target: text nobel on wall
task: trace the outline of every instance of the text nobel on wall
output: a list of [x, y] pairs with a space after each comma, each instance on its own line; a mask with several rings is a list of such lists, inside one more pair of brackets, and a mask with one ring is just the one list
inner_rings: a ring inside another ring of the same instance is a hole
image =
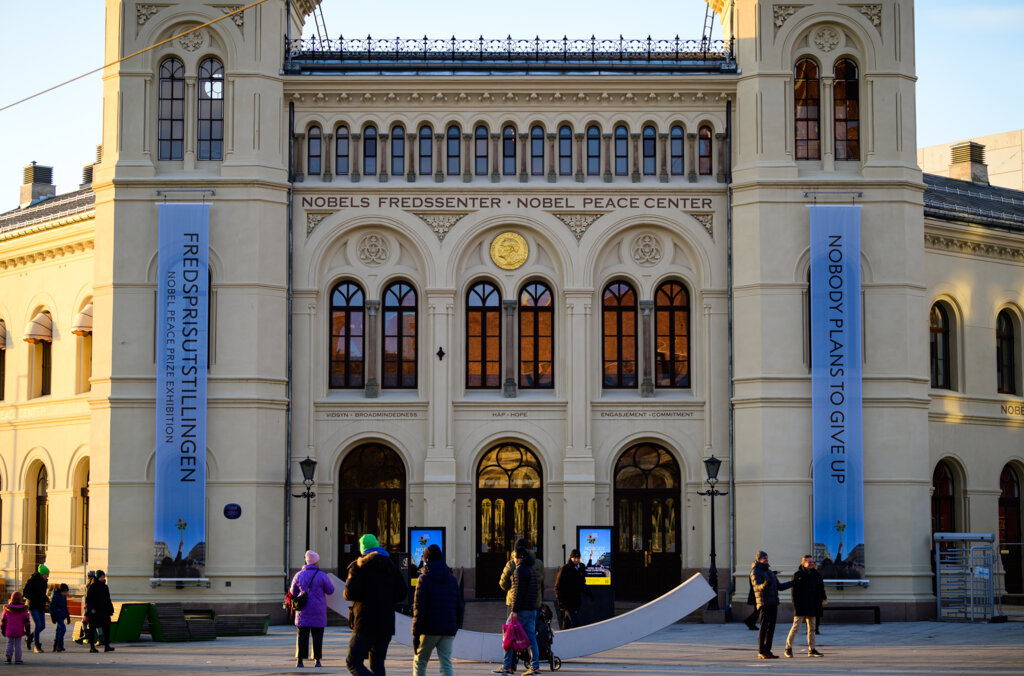
[[157, 329], [156, 451], [154, 529], [154, 576], [160, 578], [199, 578], [204, 576], [205, 559], [207, 386], [209, 275], [209, 204], [166, 203], [159, 205], [159, 229]]
[[825, 579], [863, 579], [865, 565], [864, 532], [862, 425], [861, 289], [860, 266], [860, 206], [810, 206], [810, 238], [811, 272], [810, 278], [812, 371], [813, 522], [814, 554]]

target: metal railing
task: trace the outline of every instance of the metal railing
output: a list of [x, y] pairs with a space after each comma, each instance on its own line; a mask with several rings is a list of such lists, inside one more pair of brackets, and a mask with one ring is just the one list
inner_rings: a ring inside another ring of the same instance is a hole
[[395, 62], [418, 61], [477, 62], [615, 62], [676, 62], [700, 60], [730, 61], [733, 57], [732, 41], [717, 40], [706, 42], [699, 39], [651, 39], [628, 39], [621, 36], [617, 39], [573, 39], [511, 38], [434, 38], [375, 38], [369, 35], [364, 38], [326, 38], [313, 37], [285, 40], [285, 61], [364, 61]]
[[[91, 547], [87, 549], [82, 545], [59, 545], [32, 543], [10, 543], [0, 545], [0, 568], [7, 587], [7, 597], [13, 589], [21, 590], [40, 564], [44, 562], [50, 570], [48, 581], [50, 585], [65, 583], [75, 592], [84, 588], [90, 566], [94, 569], [98, 560], [102, 566], [107, 559], [106, 549]], [[90, 564], [90, 555], [101, 552], [99, 559], [93, 558]]]

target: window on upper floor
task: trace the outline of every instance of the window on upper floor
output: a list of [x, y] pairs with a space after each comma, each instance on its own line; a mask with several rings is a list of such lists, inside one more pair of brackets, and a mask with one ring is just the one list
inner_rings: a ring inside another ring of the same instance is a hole
[[364, 128], [363, 135], [363, 175], [370, 176], [377, 174], [378, 168], [378, 136], [376, 126], [369, 125]]
[[833, 90], [834, 114], [835, 160], [856, 161], [860, 159], [859, 144], [859, 91], [858, 68], [851, 59], [841, 59], [835, 64]]
[[311, 126], [307, 133], [307, 174], [311, 176], [322, 174], [322, 134], [319, 126]]
[[657, 136], [653, 126], [648, 125], [643, 128], [642, 133], [642, 156], [643, 160], [642, 171], [644, 175], [656, 175], [656, 148]]
[[468, 290], [466, 310], [466, 387], [476, 389], [501, 387], [501, 297], [497, 288], [491, 283], [483, 281], [475, 284]]
[[684, 156], [685, 133], [682, 126], [676, 125], [671, 128], [669, 139], [670, 169], [670, 173], [674, 175], [682, 175], [685, 173]]
[[614, 135], [614, 173], [617, 175], [628, 175], [628, 147], [629, 137], [627, 128], [623, 125], [620, 125], [615, 128]]
[[488, 170], [489, 149], [488, 140], [488, 131], [486, 126], [482, 125], [478, 125], [475, 130], [474, 135], [474, 148], [475, 170], [475, 175], [488, 175]]
[[447, 174], [455, 176], [460, 174], [461, 170], [461, 133], [458, 125], [450, 125], [447, 130], [446, 139], [446, 146]]
[[633, 388], [637, 386], [637, 296], [632, 286], [626, 282], [617, 281], [609, 284], [604, 289], [602, 301], [602, 340], [603, 388]]
[[936, 466], [933, 472], [932, 497], [931, 504], [932, 532], [956, 532], [956, 523], [955, 496], [957, 488], [952, 470], [945, 461], [940, 461]]
[[329, 388], [362, 388], [364, 384], [364, 310], [365, 304], [363, 291], [357, 284], [350, 282], [341, 282], [333, 288], [331, 294], [330, 360]]
[[820, 82], [818, 65], [810, 59], [802, 59], [795, 65], [794, 78], [795, 147], [797, 160], [821, 160], [820, 125]]
[[655, 295], [655, 383], [657, 387], [676, 388], [686, 388], [690, 387], [689, 296], [686, 288], [681, 282], [671, 281], [660, 284]]
[[419, 128], [418, 141], [419, 165], [419, 174], [424, 176], [429, 175], [433, 172], [433, 134], [432, 127], [428, 125], [424, 125]]
[[385, 291], [383, 299], [383, 363], [382, 388], [417, 388], [417, 301], [415, 289], [407, 282], [396, 282], [389, 285]]
[[558, 151], [559, 175], [572, 175], [572, 149], [573, 136], [571, 128], [567, 125], [560, 126], [558, 134]]
[[52, 374], [52, 356], [53, 322], [49, 311], [44, 310], [37, 313], [26, 327], [23, 338], [30, 345], [29, 380], [29, 398], [47, 396], [51, 394]]
[[[91, 390], [92, 357], [92, 344], [93, 304], [90, 300], [79, 312], [71, 329], [71, 333], [78, 336], [77, 345], [77, 353], [78, 363], [76, 383], [76, 393], [83, 393]], [[211, 352], [208, 345], [208, 354]]]
[[531, 175], [544, 175], [544, 129], [539, 125], [534, 125], [531, 130], [530, 135], [530, 171]]
[[930, 314], [930, 364], [931, 388], [952, 389], [951, 362], [951, 329], [948, 309], [941, 303], [937, 303], [932, 306]]
[[406, 142], [404, 128], [400, 126], [396, 126], [392, 129], [391, 136], [391, 162], [390, 173], [394, 176], [402, 176], [405, 172], [405, 164]]
[[185, 73], [182, 61], [172, 57], [161, 62], [159, 70], [158, 99], [158, 160], [179, 160], [183, 159], [185, 106]]
[[699, 128], [698, 139], [698, 172], [702, 175], [712, 175], [712, 131], [709, 125], [704, 125]]
[[554, 329], [553, 300], [550, 288], [542, 282], [530, 282], [524, 286], [520, 293], [519, 302], [519, 388], [553, 388], [553, 351]]
[[504, 128], [502, 134], [502, 171], [503, 175], [516, 175], [516, 130], [510, 125]]
[[601, 155], [601, 136], [599, 128], [595, 125], [591, 125], [587, 130], [586, 137], [587, 165], [587, 175], [600, 175], [601, 171], [600, 165]]
[[207, 58], [200, 63], [198, 74], [198, 144], [197, 151], [199, 160], [221, 160], [223, 153], [224, 125], [224, 70], [221, 62], [214, 58]]
[[1015, 328], [1012, 314], [1007, 310], [1001, 310], [997, 316], [996, 326], [997, 392], [1014, 395], [1018, 394], [1015, 357], [1018, 348]]
[[0, 318], [0, 401], [4, 401], [5, 397], [6, 365], [7, 339], [7, 334], [6, 325], [4, 321]]
[[335, 167], [335, 173], [339, 175], [345, 175], [349, 174], [350, 150], [350, 137], [348, 128], [345, 126], [339, 126], [336, 131], [336, 137], [335, 152], [336, 156]]

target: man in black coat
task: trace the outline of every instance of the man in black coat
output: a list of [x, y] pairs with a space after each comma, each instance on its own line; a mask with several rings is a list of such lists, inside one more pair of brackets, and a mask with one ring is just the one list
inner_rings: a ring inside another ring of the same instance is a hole
[[47, 584], [49, 569], [45, 564], [40, 564], [37, 568], [37, 572], [33, 573], [23, 588], [22, 595], [29, 609], [34, 625], [33, 631], [26, 635], [27, 649], [33, 649], [37, 653], [42, 653], [40, 638], [40, 633], [45, 626], [45, 612], [47, 604]]
[[[375, 535], [365, 534], [359, 540], [361, 556], [349, 566], [344, 593], [344, 598], [353, 602], [349, 617], [349, 625], [352, 632], [346, 663], [349, 672], [354, 676], [385, 676], [385, 662], [388, 646], [395, 632], [394, 605], [406, 599], [407, 591], [404, 579], [385, 548], [380, 547]], [[368, 655], [370, 662], [370, 670], [364, 664]]]
[[424, 552], [424, 562], [418, 578], [414, 597], [412, 629], [416, 676], [424, 676], [431, 653], [436, 647], [443, 676], [453, 676], [451, 653], [455, 635], [463, 619], [464, 607], [457, 581], [444, 561], [442, 549], [433, 543]]
[[89, 622], [88, 641], [90, 645], [90, 652], [94, 653], [99, 652], [96, 646], [96, 639], [95, 635], [97, 628], [102, 630], [105, 653], [116, 650], [110, 644], [110, 629], [111, 617], [114, 611], [108, 587], [106, 583], [105, 572], [97, 569], [95, 580], [88, 590], [85, 600]]
[[558, 572], [555, 583], [555, 590], [556, 598], [560, 612], [560, 623], [562, 630], [582, 626], [580, 611], [583, 594], [592, 595], [585, 585], [585, 565], [581, 563], [581, 554], [576, 548], [570, 551], [569, 560]]
[[821, 653], [816, 650], [816, 640], [815, 636], [816, 618], [821, 612], [823, 602], [826, 598], [823, 580], [816, 568], [812, 555], [804, 555], [800, 568], [794, 574], [792, 580], [792, 598], [794, 609], [794, 620], [787, 637], [785, 652], [786, 657], [793, 657], [792, 646], [802, 623], [807, 625], [808, 655], [814, 657], [822, 657]]
[[792, 582], [780, 583], [777, 578], [777, 573], [770, 569], [767, 552], [759, 551], [755, 562], [753, 563], [750, 576], [760, 616], [760, 628], [758, 634], [758, 659], [774, 659], [778, 657], [771, 652], [779, 602], [779, 592], [792, 587]]

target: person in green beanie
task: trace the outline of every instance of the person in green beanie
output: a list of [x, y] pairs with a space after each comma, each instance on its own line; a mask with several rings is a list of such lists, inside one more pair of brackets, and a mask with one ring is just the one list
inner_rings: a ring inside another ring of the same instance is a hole
[[29, 608], [34, 625], [33, 631], [25, 636], [27, 647], [37, 653], [43, 653], [40, 640], [40, 634], [45, 626], [45, 622], [47, 603], [47, 585], [49, 570], [45, 564], [40, 564], [37, 568], [37, 572], [33, 574], [23, 588], [22, 595]]
[[[360, 557], [349, 565], [343, 597], [352, 602], [349, 618], [349, 627], [352, 632], [346, 663], [349, 672], [355, 676], [385, 676], [385, 660], [390, 641], [395, 632], [394, 604], [404, 601], [408, 593], [404, 579], [386, 549], [380, 546], [376, 536], [367, 533], [359, 539]], [[368, 656], [370, 661], [370, 669], [363, 665]]]

